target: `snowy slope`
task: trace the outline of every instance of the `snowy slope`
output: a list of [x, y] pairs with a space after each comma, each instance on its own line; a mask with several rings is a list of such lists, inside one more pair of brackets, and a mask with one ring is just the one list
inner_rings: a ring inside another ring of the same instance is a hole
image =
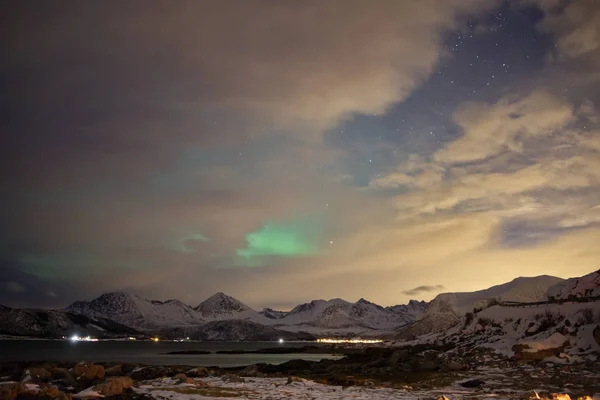
[[208, 321], [229, 320], [235, 319], [238, 320], [247, 320], [259, 323], [266, 324], [271, 323], [271, 320], [257, 312], [238, 300], [223, 293], [219, 292], [199, 304], [195, 309], [202, 318]]
[[595, 297], [600, 296], [600, 270], [581, 277], [575, 278], [570, 278], [559, 283], [550, 288], [547, 293], [548, 298], [561, 299], [567, 299], [573, 297], [577, 298], [588, 297]]
[[545, 300], [547, 292], [550, 288], [563, 280], [559, 278], [545, 275], [536, 277], [519, 277], [510, 282], [474, 292], [450, 293], [442, 293], [434, 298], [424, 313], [409, 327], [398, 331], [399, 337], [408, 338], [432, 332], [444, 330], [460, 322], [465, 313], [478, 309], [485, 308], [497, 301], [516, 302], [535, 302]]
[[167, 326], [196, 325], [204, 322], [200, 315], [189, 306], [177, 300], [169, 300], [164, 302], [147, 300], [135, 295], [118, 292], [104, 294], [91, 301], [78, 301], [67, 307], [66, 311], [91, 317], [98, 317], [111, 319], [122, 324], [141, 330], [150, 330]]
[[[595, 362], [600, 354], [600, 338], [594, 338], [600, 330], [600, 301], [582, 303], [578, 302], [561, 304], [542, 304], [530, 306], [511, 307], [496, 305], [474, 314], [473, 318], [467, 320], [463, 318], [460, 323], [446, 330], [422, 335], [411, 341], [396, 342], [395, 345], [437, 343], [453, 343], [458, 347], [451, 352], [459, 354], [463, 351], [470, 353], [475, 353], [484, 348], [502, 356], [514, 357], [519, 345], [525, 345], [531, 349], [524, 352], [534, 352], [550, 348], [561, 348], [554, 354], [542, 355], [543, 358], [549, 357], [550, 361], [558, 363], [580, 362], [587, 360]], [[562, 342], [564, 337], [568, 338], [563, 347]]]

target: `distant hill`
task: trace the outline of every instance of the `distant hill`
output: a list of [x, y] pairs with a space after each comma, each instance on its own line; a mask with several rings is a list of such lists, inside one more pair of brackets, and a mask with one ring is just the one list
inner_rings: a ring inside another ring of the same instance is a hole
[[103, 318], [95, 318], [57, 310], [29, 309], [15, 309], [0, 305], [0, 335], [23, 336], [45, 338], [59, 338], [72, 335], [87, 336], [98, 338], [109, 338], [142, 335], [139, 331], [111, 320]]

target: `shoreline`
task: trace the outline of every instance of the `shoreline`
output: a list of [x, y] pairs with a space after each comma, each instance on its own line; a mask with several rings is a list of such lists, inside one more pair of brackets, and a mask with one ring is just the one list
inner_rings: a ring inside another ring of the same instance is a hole
[[[567, 390], [574, 396], [591, 396], [600, 392], [600, 371], [597, 367], [597, 362], [565, 365], [541, 361], [525, 362], [487, 352], [455, 354], [440, 346], [422, 345], [397, 348], [375, 347], [356, 349], [337, 360], [329, 359], [314, 361], [295, 359], [279, 364], [258, 363], [236, 367], [180, 365], [149, 365], [141, 363], [87, 362], [30, 362], [0, 363], [0, 380], [54, 385], [59, 389], [74, 388], [67, 393], [74, 394], [87, 388], [100, 385], [114, 377], [131, 380], [134, 387], [143, 392], [148, 390], [141, 387], [153, 387], [167, 381], [181, 389], [206, 391], [197, 387], [204, 384], [232, 389], [234, 383], [251, 388], [255, 384], [267, 388], [270, 381], [294, 385], [327, 391], [333, 388], [358, 388], [355, 390], [393, 390], [404, 396], [414, 393], [448, 393], [449, 388], [466, 391], [473, 394], [519, 394], [520, 398], [534, 390], [550, 393], [562, 393]], [[82, 364], [92, 371], [103, 370], [102, 376], [92, 380], [80, 379], [74, 375]], [[34, 379], [32, 370], [40, 376]]]

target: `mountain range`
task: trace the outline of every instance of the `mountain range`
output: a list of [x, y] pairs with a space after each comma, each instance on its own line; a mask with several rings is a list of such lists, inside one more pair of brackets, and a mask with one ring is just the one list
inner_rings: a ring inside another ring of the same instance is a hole
[[[177, 300], [159, 301], [147, 300], [135, 295], [118, 292], [104, 294], [90, 301], [78, 301], [67, 307], [65, 311], [90, 317], [111, 319], [121, 324], [146, 332], [159, 332], [164, 334], [203, 337], [222, 337], [214, 329], [235, 332], [228, 336], [241, 340], [248, 340], [246, 336], [256, 336], [286, 337], [305, 338], [326, 335], [375, 335], [381, 330], [389, 330], [412, 323], [426, 308], [428, 303], [412, 301], [405, 305], [390, 307], [383, 307], [362, 299], [354, 303], [340, 299], [324, 300], [316, 300], [296, 306], [289, 313], [269, 309], [258, 312], [236, 299], [223, 293], [216, 293], [193, 308]], [[250, 332], [246, 335], [239, 331], [243, 327]]]
[[549, 300], [580, 298], [600, 295], [600, 270], [583, 277], [566, 279], [549, 276], [517, 278], [510, 282], [474, 292], [442, 293], [429, 302], [411, 300], [408, 304], [384, 307], [362, 299], [352, 303], [342, 299], [316, 300], [298, 305], [289, 311], [279, 311], [266, 308], [259, 312], [238, 300], [223, 293], [217, 293], [193, 307], [178, 300], [157, 301], [144, 299], [136, 295], [120, 292], [106, 293], [90, 301], [77, 301], [62, 310], [13, 309], [0, 306], [0, 334], [45, 337], [54, 337], [81, 332], [100, 337], [111, 337], [136, 334], [175, 337], [187, 337], [203, 340], [298, 340], [329, 336], [355, 337], [354, 336], [408, 339], [425, 334], [443, 331], [462, 322], [466, 314], [486, 309], [502, 302], [513, 303], [533, 303]]

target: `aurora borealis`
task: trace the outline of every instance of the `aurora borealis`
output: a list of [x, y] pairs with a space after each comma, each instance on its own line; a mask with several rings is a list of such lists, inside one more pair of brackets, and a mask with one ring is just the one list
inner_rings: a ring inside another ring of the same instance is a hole
[[183, 0], [165, 8], [161, 3], [85, 2], [67, 0], [33, 5], [27, 1], [9, 1], [0, 14], [0, 186], [0, 305], [59, 307], [109, 291], [125, 291], [156, 299], [178, 298], [191, 304], [222, 291], [254, 307], [288, 308], [312, 298], [368, 299], [384, 306], [432, 298], [441, 291], [469, 291], [502, 283], [521, 275], [580, 276], [598, 268], [600, 233], [600, 4], [595, 0], [418, 0], [242, 1]]
[[260, 258], [269, 256], [288, 257], [315, 255], [319, 252], [319, 244], [320, 232], [319, 222], [307, 218], [298, 220], [287, 224], [268, 223], [255, 232], [251, 232], [246, 235], [247, 247], [243, 249], [236, 250], [237, 255], [247, 263], [252, 265], [254, 257]]

